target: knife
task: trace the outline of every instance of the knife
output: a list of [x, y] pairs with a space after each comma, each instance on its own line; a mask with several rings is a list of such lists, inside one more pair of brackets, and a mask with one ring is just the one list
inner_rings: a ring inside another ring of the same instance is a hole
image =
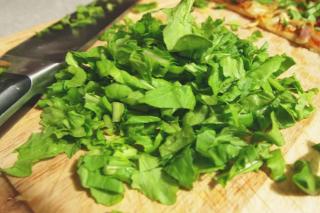
[[[94, 5], [104, 7], [104, 17], [97, 18], [96, 23], [84, 26], [75, 30], [67, 26], [60, 30], [53, 30], [40, 36], [36, 35], [14, 48], [5, 53], [0, 62], [10, 64], [9, 68], [4, 73], [0, 74], [0, 127], [17, 111], [29, 100], [36, 95], [43, 93], [46, 88], [54, 81], [54, 75], [56, 71], [63, 67], [65, 55], [68, 51], [83, 50], [87, 48], [95, 41], [97, 37], [103, 30], [131, 7], [137, 0], [97, 0]], [[78, 12], [74, 12], [70, 17], [75, 18]], [[112, 10], [107, 9], [107, 4], [113, 6]]]

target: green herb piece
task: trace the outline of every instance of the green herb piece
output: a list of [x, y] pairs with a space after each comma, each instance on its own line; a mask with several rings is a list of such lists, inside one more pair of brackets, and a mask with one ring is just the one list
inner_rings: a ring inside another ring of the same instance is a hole
[[[105, 12], [104, 13], [104, 9], [102, 6], [98, 6], [94, 4], [89, 4], [91, 5], [83, 6], [78, 6], [74, 16], [67, 15], [58, 22], [51, 26], [43, 30], [38, 33], [38, 36], [42, 36], [47, 34], [51, 32], [52, 31], [58, 31], [63, 29], [67, 27], [69, 27], [73, 30], [75, 30], [88, 25], [95, 24], [97, 20], [98, 19], [104, 16]], [[109, 4], [107, 4], [107, 10], [112, 12], [113, 8], [110, 8]]]
[[232, 179], [237, 175], [254, 171], [258, 171], [258, 170], [263, 164], [261, 157], [259, 154], [257, 147], [251, 146], [245, 146], [244, 148], [240, 150], [236, 157], [234, 162], [231, 166], [227, 171], [223, 172], [217, 176], [217, 181], [225, 187], [226, 183]]
[[209, 3], [208, 0], [195, 0], [194, 3], [194, 7], [199, 8], [207, 8]]
[[257, 30], [253, 32], [247, 39], [248, 40], [251, 42], [255, 42], [259, 40], [259, 39], [263, 37], [262, 33], [260, 32], [262, 31]]
[[292, 180], [294, 184], [304, 192], [311, 195], [315, 195], [319, 194], [320, 190], [320, 177], [315, 175], [312, 171], [310, 165], [308, 161], [300, 160], [294, 163], [294, 173], [292, 177]]
[[176, 199], [176, 194], [178, 187], [174, 183], [163, 171], [161, 167], [159, 167], [159, 163], [157, 158], [147, 155], [141, 155], [139, 159], [139, 172], [133, 174], [132, 179], [132, 187], [141, 191], [148, 197], [151, 199], [159, 201], [161, 203], [169, 205], [175, 203]]
[[112, 105], [112, 121], [115, 122], [120, 122], [125, 109], [124, 105], [121, 103], [117, 102], [113, 102]]
[[72, 156], [73, 154], [78, 148], [76, 144], [69, 143], [65, 140], [59, 140], [53, 135], [49, 133], [36, 133], [38, 134], [33, 134], [27, 142], [17, 149], [18, 155], [18, 159], [12, 167], [8, 169], [4, 169], [3, 171], [8, 174], [14, 176], [19, 177], [23, 177], [30, 176], [32, 172], [32, 165], [39, 161], [47, 159], [55, 156], [61, 153], [65, 153], [69, 156]]
[[122, 200], [124, 191], [123, 183], [110, 175], [106, 175], [102, 173], [102, 170], [108, 161], [108, 155], [87, 155], [80, 158], [78, 164], [78, 168], [77, 172], [80, 178], [81, 183], [83, 187], [89, 189], [90, 193], [95, 199], [98, 203], [109, 206], [117, 203]]
[[140, 99], [140, 103], [144, 103], [158, 108], [175, 108], [194, 109], [195, 105], [196, 102], [195, 97], [190, 86], [171, 85], [169, 86], [165, 86], [156, 88], [152, 90], [148, 91], [142, 99]]
[[133, 12], [136, 13], [143, 13], [154, 9], [158, 7], [158, 3], [156, 2], [151, 2], [149, 3], [142, 3], [135, 5], [132, 9]]
[[230, 23], [232, 24], [228, 24], [230, 25], [230, 29], [233, 31], [238, 31], [240, 26], [239, 24], [235, 23]]
[[215, 5], [214, 9], [220, 10], [218, 9], [225, 9], [226, 7], [226, 5], [221, 3], [219, 3]]
[[166, 172], [168, 174], [173, 178], [178, 181], [179, 185], [184, 188], [191, 189], [192, 187], [193, 182], [196, 180], [197, 176], [197, 172], [193, 164], [193, 160], [191, 148], [187, 148], [181, 152], [182, 153], [176, 156], [176, 157], [172, 159], [172, 163], [171, 163], [166, 167], [164, 169]]
[[192, 8], [194, 1], [192, 0], [184, 0], [186, 1], [181, 1], [177, 7], [171, 9], [167, 9], [166, 12], [168, 16], [168, 25], [164, 28], [163, 33], [164, 41], [169, 51], [177, 52], [205, 48], [211, 43], [203, 36], [197, 34], [193, 32], [193, 19], [190, 13], [191, 13]]
[[277, 181], [281, 181], [285, 180], [286, 176], [285, 175], [285, 162], [282, 155], [281, 150], [277, 149], [278, 150], [275, 150], [270, 153], [270, 157], [268, 158], [266, 162], [266, 166], [270, 169], [271, 174], [270, 175], [273, 180]]

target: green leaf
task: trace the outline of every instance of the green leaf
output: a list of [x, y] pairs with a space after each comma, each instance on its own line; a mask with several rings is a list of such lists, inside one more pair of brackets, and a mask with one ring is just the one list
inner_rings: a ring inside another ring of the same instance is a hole
[[315, 175], [312, 171], [310, 165], [308, 161], [300, 160], [295, 162], [294, 167], [294, 173], [292, 177], [292, 180], [294, 184], [304, 192], [311, 195], [316, 195], [320, 193], [320, 177]]
[[56, 156], [62, 153], [67, 151], [74, 144], [69, 144], [65, 141], [61, 140], [57, 140], [54, 136], [49, 133], [38, 133], [36, 134], [32, 134], [30, 138], [29, 138], [27, 142], [17, 149], [18, 155], [18, 159], [15, 163], [11, 168], [3, 169], [4, 172], [10, 175], [18, 177], [23, 177], [30, 176], [32, 172], [31, 168], [33, 164], [39, 161], [51, 158]]
[[119, 102], [113, 102], [112, 105], [112, 121], [115, 122], [120, 122], [125, 110], [125, 108], [124, 104], [123, 104]]
[[179, 108], [190, 109], [194, 109], [196, 101], [192, 90], [190, 86], [186, 85], [182, 86], [178, 85], [172, 85], [170, 86], [164, 86], [156, 88], [152, 90], [148, 91], [142, 99], [140, 99], [140, 103], [144, 103], [157, 108], [173, 108], [177, 109]]
[[113, 100], [120, 100], [125, 98], [129, 96], [130, 93], [132, 93], [132, 89], [129, 87], [125, 85], [114, 83], [109, 85], [105, 88], [105, 93], [107, 97]]
[[295, 64], [295, 63], [292, 58], [290, 58], [286, 56], [274, 56], [267, 60], [260, 66], [253, 70], [249, 73], [249, 76], [259, 82], [264, 82], [269, 78], [272, 76], [276, 76], [275, 77], [279, 76], [282, 72], [286, 70]]
[[151, 85], [144, 81], [132, 75], [125, 71], [118, 69], [113, 62], [110, 61], [105, 58], [102, 58], [102, 60], [96, 62], [99, 71], [99, 75], [103, 77], [107, 77], [109, 76], [113, 78], [116, 82], [121, 84], [125, 84], [131, 87], [148, 90], [153, 88]]
[[270, 169], [271, 173], [270, 175], [273, 180], [278, 181], [282, 181], [286, 179], [285, 172], [285, 162], [284, 160], [280, 149], [276, 149], [278, 150], [275, 150], [270, 153], [271, 155], [267, 160], [266, 162], [266, 166]]
[[162, 168], [158, 167], [159, 165], [157, 158], [144, 154], [139, 157], [139, 172], [135, 173], [132, 177], [132, 184], [131, 186], [135, 189], [137, 189], [143, 193], [151, 199], [156, 200], [163, 204], [170, 205], [176, 202], [176, 193], [178, 188], [168, 176], [163, 172]]
[[200, 8], [204, 8], [208, 7], [208, 0], [195, 0], [194, 3], [194, 7]]
[[166, 27], [164, 28], [163, 33], [164, 41], [166, 45], [168, 50], [170, 51], [174, 50], [175, 47], [178, 41], [184, 36], [192, 34], [192, 24], [193, 20], [191, 15], [190, 14], [194, 1], [195, 0], [182, 0], [177, 7], [171, 9], [167, 9], [165, 12], [167, 13], [168, 19], [168, 23]]
[[86, 72], [81, 68], [79, 67], [74, 66], [70, 66], [69, 65], [68, 70], [73, 76], [70, 80], [65, 81], [64, 87], [65, 86], [67, 88], [78, 87], [82, 86], [85, 82], [87, 78]]
[[181, 186], [188, 189], [191, 189], [194, 181], [196, 180], [197, 176], [197, 172], [194, 166], [193, 165], [193, 161], [192, 152], [190, 148], [186, 148], [178, 155], [174, 158], [169, 163], [164, 169], [166, 173], [176, 180], [179, 184]]
[[208, 107], [204, 105], [200, 108], [195, 110], [196, 111], [191, 111], [185, 114], [185, 116], [183, 118], [183, 125], [186, 126], [194, 126], [202, 123], [206, 118], [208, 114]]
[[242, 149], [243, 147], [247, 146], [246, 142], [245, 142], [239, 138], [232, 135], [228, 133], [221, 132], [218, 136], [214, 130], [206, 130], [201, 133], [197, 135], [196, 147], [196, 151], [200, 153], [203, 156], [209, 158], [212, 162], [214, 167], [218, 169], [222, 169], [226, 166], [227, 162], [236, 157]]
[[226, 77], [230, 77], [239, 79], [243, 77], [244, 77], [245, 73], [242, 60], [238, 60], [234, 59], [229, 56], [228, 57], [224, 57], [220, 60], [220, 64], [222, 68], [223, 72], [223, 75]]
[[100, 190], [93, 188], [91, 188], [90, 191], [90, 193], [95, 200], [98, 204], [102, 204], [107, 206], [111, 206], [118, 203], [123, 199], [123, 195], [122, 194], [118, 194], [110, 192], [105, 192], [107, 191]]
[[185, 127], [180, 131], [168, 137], [167, 138], [165, 142], [159, 147], [160, 155], [164, 158], [174, 155], [177, 152], [190, 144], [194, 142], [195, 138], [194, 132], [192, 128], [187, 126], [188, 127]]
[[253, 171], [257, 171], [263, 164], [262, 160], [260, 158], [258, 151], [255, 147], [251, 146], [247, 146], [240, 151], [238, 156], [236, 157], [235, 161], [229, 170], [217, 176], [217, 181], [224, 186], [228, 183], [227, 182], [234, 178], [237, 175], [250, 172]]
[[272, 112], [270, 116], [271, 118], [271, 130], [266, 133], [261, 132], [257, 132], [255, 133], [255, 137], [260, 138], [258, 139], [263, 139], [272, 144], [274, 144], [278, 146], [282, 146], [285, 142], [281, 132], [280, 131], [278, 122], [276, 116], [274, 112]]
[[185, 35], [179, 38], [175, 44], [173, 49], [171, 50], [175, 52], [191, 51], [199, 49], [205, 49], [211, 46], [212, 44], [209, 40], [202, 36], [193, 34], [188, 34], [190, 35]]
[[[106, 176], [101, 174], [101, 170], [103, 166], [107, 163], [107, 157], [102, 155], [95, 155], [90, 154], [81, 157], [78, 163], [78, 168], [77, 172], [80, 178], [81, 185], [84, 187], [89, 189], [90, 193], [95, 199], [99, 203], [109, 206], [121, 201], [123, 197], [124, 189], [122, 182], [110, 176]], [[96, 164], [98, 161], [98, 165]]]
[[128, 118], [126, 122], [126, 124], [141, 124], [150, 123], [159, 122], [162, 120], [158, 117], [152, 116], [134, 115], [130, 115], [129, 117], [128, 115]]

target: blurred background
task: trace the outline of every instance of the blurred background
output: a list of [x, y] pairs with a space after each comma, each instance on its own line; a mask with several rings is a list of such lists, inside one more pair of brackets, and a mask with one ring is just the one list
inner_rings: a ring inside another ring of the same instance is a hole
[[0, 37], [7, 36], [17, 32], [25, 30], [33, 26], [62, 18], [67, 14], [73, 12], [78, 4], [86, 4], [93, 1], [91, 0], [0, 0]]

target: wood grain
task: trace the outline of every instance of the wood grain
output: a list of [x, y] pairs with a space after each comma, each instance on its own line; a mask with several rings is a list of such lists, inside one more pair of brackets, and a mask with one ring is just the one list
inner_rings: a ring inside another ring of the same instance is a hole
[[11, 212], [12, 213], [27, 213], [31, 212], [31, 210], [25, 202], [20, 200], [18, 194], [5, 177], [0, 176], [0, 212], [7, 213]]
[[[299, 193], [288, 181], [276, 186], [263, 172], [253, 173], [242, 175], [236, 178], [225, 188], [215, 184], [209, 175], [202, 176], [191, 191], [179, 191], [177, 203], [171, 206], [167, 206], [151, 201], [137, 191], [128, 189], [125, 195], [125, 199], [119, 204], [110, 208], [97, 204], [89, 197], [87, 192], [79, 185], [79, 181], [75, 173], [75, 162], [81, 154], [80, 152], [71, 159], [67, 159], [63, 154], [51, 160], [44, 161], [36, 165], [33, 170], [33, 175], [27, 178], [19, 178], [7, 177], [20, 195], [21, 199], [25, 200], [35, 212], [57, 212], [61, 213], [68, 212], [109, 212], [113, 210], [120, 210], [124, 212], [280, 212], [285, 211], [290, 212], [318, 212], [320, 201], [319, 197], [306, 196]], [[261, 45], [265, 42], [269, 43], [270, 54], [281, 54], [285, 53], [293, 57], [298, 64], [291, 69], [285, 75], [295, 74], [306, 90], [320, 85], [320, 56], [305, 49], [293, 46], [286, 40], [270, 33], [263, 32], [264, 37], [256, 45]], [[318, 95], [315, 100], [317, 111], [311, 118], [302, 121], [293, 127], [283, 131], [287, 144], [282, 150], [287, 153], [284, 158], [291, 164], [297, 159], [304, 158], [317, 160], [317, 154], [309, 151], [310, 143], [315, 142], [320, 142], [320, 96]], [[14, 149], [26, 141], [32, 132], [39, 131], [39, 118], [41, 111], [31, 107], [28, 112], [24, 114], [18, 122], [12, 124], [2, 136], [0, 140], [0, 167], [10, 166], [16, 158], [15, 154], [11, 154]], [[250, 26], [249, 21], [230, 11], [205, 9], [193, 12], [199, 21], [203, 20], [209, 15], [215, 18], [225, 18], [227, 23], [238, 23], [242, 26]], [[11, 37], [8, 42], [0, 40], [0, 52], [6, 50], [25, 38], [21, 34], [18, 38]], [[240, 37], [246, 37], [257, 28], [248, 29], [244, 27], [237, 32]], [[172, 5], [176, 4], [178, 0], [159, 1], [160, 6]], [[130, 17], [137, 18], [137, 15], [128, 14]], [[29, 32], [25, 36], [31, 36]]]

